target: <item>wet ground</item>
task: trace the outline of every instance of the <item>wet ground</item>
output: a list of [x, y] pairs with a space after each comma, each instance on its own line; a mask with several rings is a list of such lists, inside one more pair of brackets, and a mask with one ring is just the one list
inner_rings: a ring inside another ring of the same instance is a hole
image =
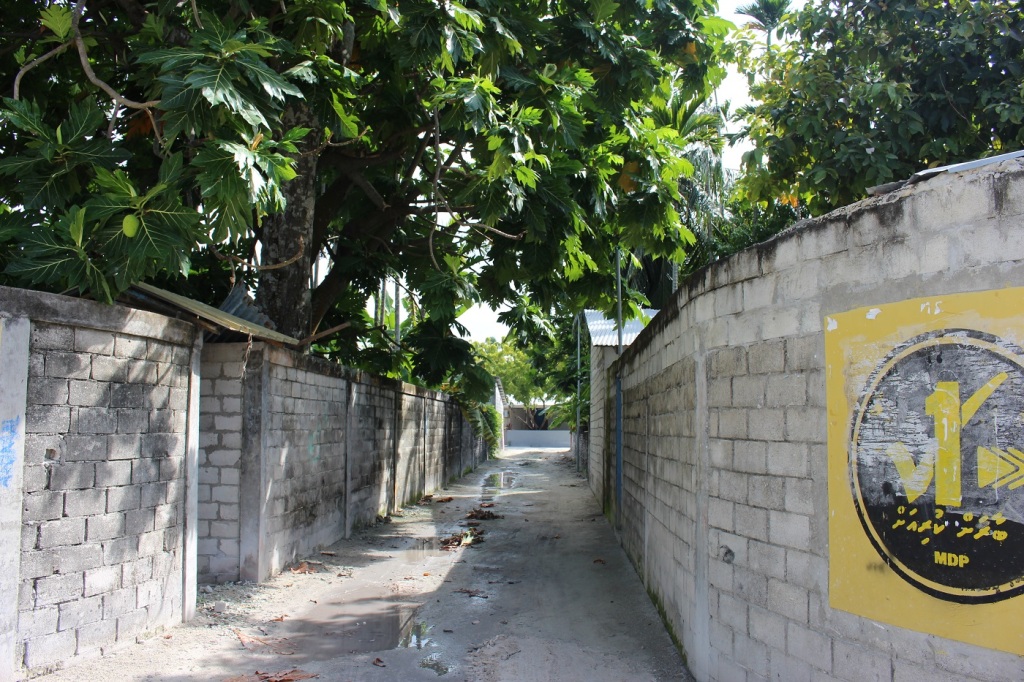
[[515, 449], [397, 516], [310, 557], [266, 585], [218, 585], [200, 593], [199, 618], [188, 624], [40, 679], [46, 682], [230, 680], [234, 682], [317, 680], [335, 682], [362, 680], [467, 680], [475, 682], [690, 680], [684, 664], [588, 487], [565, 451]]

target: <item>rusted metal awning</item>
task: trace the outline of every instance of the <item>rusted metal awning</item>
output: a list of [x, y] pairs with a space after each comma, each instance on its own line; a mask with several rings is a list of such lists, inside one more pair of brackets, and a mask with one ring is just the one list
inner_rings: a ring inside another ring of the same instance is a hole
[[300, 346], [302, 341], [208, 305], [145, 283], [137, 283], [127, 293], [135, 303], [153, 303], [153, 298], [158, 303], [156, 312], [168, 314], [168, 306], [194, 318], [198, 325], [212, 334], [217, 334], [225, 330], [241, 334], [277, 345]]

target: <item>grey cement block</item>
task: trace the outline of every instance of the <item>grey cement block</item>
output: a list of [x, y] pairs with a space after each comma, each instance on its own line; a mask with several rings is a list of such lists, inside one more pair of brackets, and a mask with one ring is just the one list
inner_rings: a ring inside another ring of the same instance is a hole
[[125, 513], [117, 512], [89, 517], [86, 520], [86, 537], [89, 542], [94, 542], [113, 539], [124, 535], [125, 529]]
[[27, 433], [49, 433], [54, 434], [67, 433], [71, 424], [71, 408], [65, 405], [29, 405], [26, 410], [26, 425], [25, 429]]
[[84, 572], [84, 596], [89, 597], [97, 595], [104, 595], [112, 592], [120, 588], [121, 570], [119, 566], [104, 566]]
[[57, 350], [72, 350], [74, 342], [74, 328], [67, 326], [38, 321], [32, 324], [30, 336], [31, 347], [34, 351], [50, 349]]
[[79, 352], [85, 352], [100, 355], [112, 355], [114, 351], [114, 336], [113, 332], [79, 328], [74, 329], [74, 349]]
[[147, 348], [146, 340], [138, 337], [122, 336], [118, 335], [115, 341], [115, 355], [120, 358], [129, 358], [142, 359], [146, 358]]
[[832, 640], [824, 634], [794, 622], [790, 622], [787, 626], [788, 653], [792, 656], [809, 664], [827, 673], [833, 672], [832, 657]]
[[27, 397], [29, 404], [42, 405], [62, 405], [68, 403], [69, 389], [69, 380], [64, 378], [31, 377], [28, 384], [28, 392]]
[[135, 485], [124, 486], [111, 488], [107, 490], [107, 505], [106, 510], [108, 513], [138, 509], [141, 505], [141, 486]]
[[41, 549], [81, 544], [85, 538], [85, 518], [64, 518], [59, 520], [43, 522], [39, 525], [38, 546]]
[[75, 630], [70, 630], [30, 639], [25, 642], [25, 651], [24, 662], [27, 669], [35, 669], [61, 662], [74, 656], [77, 650], [77, 634]]
[[104, 620], [98, 622], [92, 623], [78, 630], [78, 654], [82, 654], [98, 648], [108, 646], [116, 640], [116, 620]]
[[81, 626], [93, 623], [102, 619], [102, 597], [92, 597], [61, 603], [59, 607], [59, 620], [58, 631], [63, 631], [71, 629], [76, 629]]
[[99, 487], [112, 487], [129, 485], [132, 481], [132, 476], [133, 464], [129, 461], [110, 461], [96, 463], [96, 485]]
[[128, 361], [120, 358], [95, 356], [91, 359], [91, 371], [90, 378], [95, 381], [100, 382], [123, 382], [127, 380], [128, 372]]
[[116, 413], [104, 407], [80, 407], [76, 409], [77, 419], [77, 432], [81, 434], [111, 434], [116, 432], [118, 422]]
[[87, 435], [69, 435], [65, 438], [64, 459], [68, 461], [103, 461], [107, 459], [109, 449], [108, 436], [100, 434], [91, 434]]
[[34, 586], [35, 594], [35, 607], [40, 607], [80, 599], [83, 595], [83, 573], [72, 573], [49, 576], [37, 579]]
[[89, 489], [87, 490], [70, 490], [65, 494], [64, 513], [70, 517], [103, 514], [106, 508], [106, 489]]
[[59, 609], [56, 605], [29, 610], [23, 610], [18, 613], [18, 633], [20, 638], [31, 639], [50, 634], [56, 633], [58, 627]]
[[60, 519], [63, 515], [64, 505], [64, 492], [37, 492], [24, 495], [23, 500], [22, 521], [27, 523]]
[[45, 376], [50, 377], [76, 379], [86, 379], [90, 377], [91, 371], [91, 358], [87, 355], [76, 353], [51, 352], [45, 356]]

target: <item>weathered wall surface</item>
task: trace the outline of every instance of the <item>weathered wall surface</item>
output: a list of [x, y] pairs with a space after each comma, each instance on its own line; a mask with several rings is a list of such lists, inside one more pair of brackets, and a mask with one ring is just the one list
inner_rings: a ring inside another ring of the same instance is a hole
[[[830, 570], [842, 563], [843, 546], [830, 546], [829, 513], [852, 514], [853, 508], [829, 509], [825, 343], [826, 317], [866, 306], [1024, 285], [1024, 166], [1015, 161], [958, 174], [947, 174], [802, 224], [772, 241], [713, 266], [685, 286], [608, 371], [598, 353], [594, 355], [589, 480], [611, 516], [621, 513], [621, 539], [681, 643], [697, 680], [1012, 680], [1024, 676], [1024, 659], [1006, 651], [1022, 645], [1019, 625], [1000, 621], [1010, 648], [1000, 651], [859, 616], [830, 606]], [[623, 499], [615, 499], [614, 414], [614, 372], [621, 371], [624, 399]], [[950, 629], [966, 628], [985, 605], [954, 604], [920, 593], [930, 608], [956, 611]], [[905, 584], [878, 556], [873, 564], [853, 570], [878, 572], [883, 587]], [[893, 594], [884, 589], [861, 598], [884, 603]], [[850, 414], [835, 414], [842, 435]], [[837, 480], [844, 486], [849, 477], [840, 470]]]
[[609, 347], [595, 347], [590, 348], [590, 384], [591, 404], [588, 441], [587, 445], [588, 475], [590, 486], [605, 511], [609, 511], [610, 495], [614, 494], [614, 481], [609, 481], [609, 476], [614, 476], [606, 458], [615, 456], [614, 428], [615, 424], [614, 411], [615, 390], [614, 375], [609, 373], [609, 368], [616, 359], [616, 349]]
[[[0, 661], [0, 679], [10, 679], [44, 670], [74, 656], [88, 654], [180, 622], [195, 606], [195, 583], [187, 578], [195, 556], [193, 498], [187, 473], [195, 455], [194, 392], [199, 391], [195, 372], [200, 343], [191, 325], [157, 315], [41, 293], [0, 288], [0, 322], [4, 322], [0, 353], [7, 358], [13, 351], [27, 366], [0, 365], [0, 382], [8, 389], [11, 376], [27, 369], [27, 392], [20, 396], [20, 414], [4, 421], [5, 436], [22, 437], [23, 457], [16, 476], [0, 480], [6, 493], [18, 482], [22, 488], [3, 500], [5, 505], [16, 497], [20, 509], [0, 511], [2, 520], [20, 519], [20, 559], [12, 566], [19, 590], [13, 658]], [[17, 542], [9, 544], [4, 537], [5, 558], [18, 557]], [[20, 340], [12, 331], [20, 319], [28, 333]], [[9, 612], [0, 615], [10, 628]]]
[[203, 352], [202, 413], [203, 436], [200, 457], [200, 524], [199, 575], [200, 581], [263, 580], [318, 547], [330, 544], [402, 504], [417, 500], [486, 458], [484, 443], [472, 435], [456, 404], [441, 394], [344, 368], [324, 360], [256, 343], [207, 345]]

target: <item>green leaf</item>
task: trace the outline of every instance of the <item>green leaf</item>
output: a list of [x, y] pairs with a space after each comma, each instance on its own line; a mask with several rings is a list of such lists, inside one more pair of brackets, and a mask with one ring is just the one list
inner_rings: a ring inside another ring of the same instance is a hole
[[73, 206], [71, 211], [73, 218], [69, 227], [70, 234], [72, 239], [77, 246], [81, 247], [83, 238], [84, 228], [86, 213], [86, 209]]
[[63, 5], [53, 4], [41, 11], [40, 17], [42, 25], [51, 30], [61, 42], [66, 41], [70, 35], [72, 30], [72, 7]]
[[240, 115], [249, 125], [256, 126], [269, 127], [269, 123], [261, 111], [257, 102], [250, 99], [237, 88], [233, 82], [233, 77], [237, 72], [224, 63], [213, 66], [201, 64], [183, 80], [187, 85], [200, 91], [205, 99], [213, 106], [224, 105], [233, 113]]
[[339, 131], [344, 138], [349, 139], [356, 138], [359, 134], [358, 121], [357, 117], [349, 113], [346, 108], [339, 100], [336, 94], [332, 94], [332, 107], [337, 116], [337, 120], [339, 124]]
[[258, 61], [238, 60], [237, 65], [240, 70], [244, 71], [252, 82], [263, 89], [266, 93], [276, 100], [283, 101], [287, 95], [299, 98], [304, 97], [300, 90], [264, 64]]
[[595, 23], [601, 23], [613, 16], [615, 12], [619, 9], [619, 4], [613, 0], [590, 0], [591, 13]]

